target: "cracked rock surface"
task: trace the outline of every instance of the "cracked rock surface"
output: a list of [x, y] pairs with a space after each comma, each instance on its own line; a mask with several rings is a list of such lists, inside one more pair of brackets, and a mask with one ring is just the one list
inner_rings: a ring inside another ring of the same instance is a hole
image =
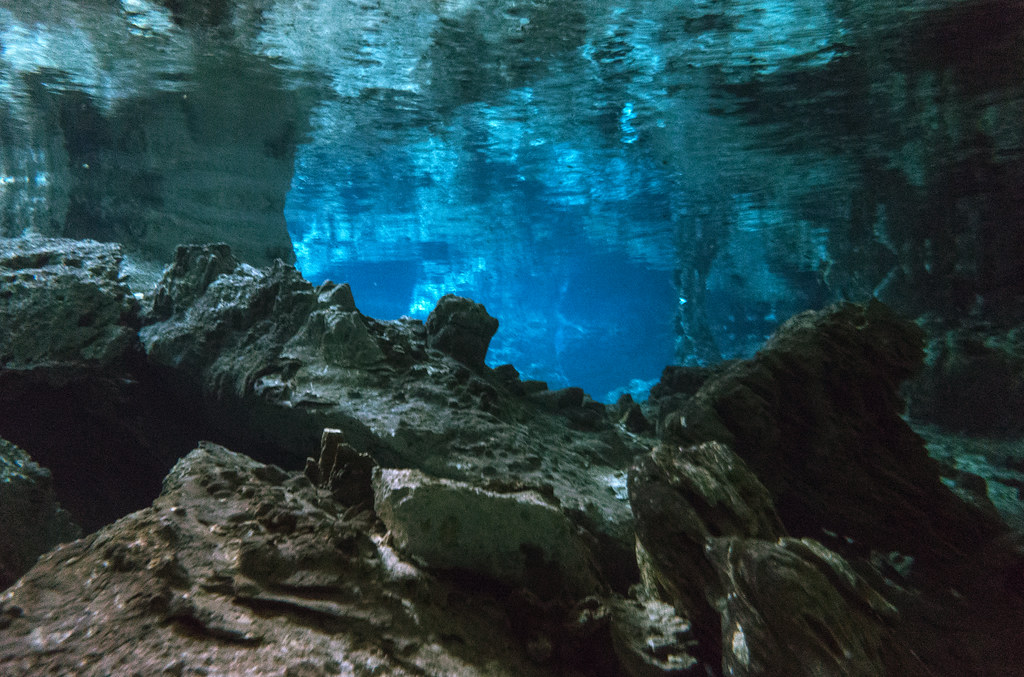
[[154, 504], [76, 542], [58, 547], [0, 598], [0, 668], [4, 675], [71, 674], [238, 674], [541, 675], [556, 674], [535, 664], [523, 651], [514, 626], [513, 604], [506, 599], [438, 578], [399, 558], [389, 545], [371, 512], [349, 510], [298, 473], [288, 473], [212, 444], [203, 444], [175, 465]]

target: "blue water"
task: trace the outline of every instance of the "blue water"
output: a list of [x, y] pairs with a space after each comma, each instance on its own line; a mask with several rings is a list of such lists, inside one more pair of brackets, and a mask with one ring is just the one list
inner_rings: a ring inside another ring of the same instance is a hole
[[[434, 151], [421, 160], [411, 148], [381, 164], [368, 163], [354, 170], [344, 157], [305, 157], [300, 165], [318, 179], [310, 188], [297, 181], [285, 206], [300, 269], [314, 283], [324, 279], [350, 282], [360, 311], [385, 320], [406, 315], [424, 320], [442, 295], [453, 292], [481, 302], [501, 323], [487, 358], [490, 365], [513, 363], [524, 378], [542, 379], [552, 387], [581, 385], [596, 398], [608, 400], [625, 390], [644, 391], [674, 359], [674, 318], [678, 300], [669, 255], [651, 257], [659, 248], [671, 253], [673, 231], [664, 193], [651, 186], [663, 178], [651, 170], [633, 175], [632, 198], [594, 199], [602, 180], [613, 183], [579, 157], [580, 181], [589, 185], [550, 185], [537, 173], [548, 169], [542, 157], [532, 166], [503, 161], [461, 147], [455, 152]], [[323, 176], [349, 173], [359, 175], [360, 181], [331, 183], [330, 198], [325, 200]]]
[[[777, 163], [724, 105], [720, 86], [771, 74], [798, 58], [801, 67], [824, 68], [833, 58], [842, 30], [831, 11], [781, 3], [765, 11], [746, 2], [724, 10], [676, 8], [672, 3], [501, 3], [478, 9], [453, 3], [380, 17], [340, 36], [359, 43], [358, 55], [338, 52], [329, 70], [334, 91], [316, 108], [308, 141], [300, 146], [293, 185], [284, 208], [299, 267], [311, 281], [349, 281], [361, 311], [380, 318], [425, 317], [444, 293], [456, 293], [480, 301], [502, 322], [488, 357], [488, 364], [514, 363], [524, 377], [545, 380], [553, 387], [577, 385], [606, 402], [627, 390], [641, 397], [665, 365], [681, 361], [696, 364], [749, 355], [788, 315], [825, 302], [815, 271], [826, 256], [822, 224], [796, 220], [777, 202], [811, 185], [789, 186], [790, 162]], [[833, 185], [841, 164], [815, 156], [819, 184]], [[800, 248], [771, 243], [778, 230], [805, 232]], [[702, 269], [695, 290], [684, 281], [694, 267]]]
[[1024, 4], [1019, 0], [868, 0], [852, 3], [788, 0], [693, 1], [659, 0], [397, 0], [240, 3], [213, 25], [183, 22], [166, 3], [7, 0], [0, 9], [0, 233], [22, 229], [122, 240], [146, 252], [166, 252], [181, 240], [215, 236], [265, 264], [290, 244], [307, 278], [350, 282], [359, 309], [372, 317], [426, 317], [442, 294], [455, 293], [480, 301], [502, 322], [487, 359], [554, 386], [577, 385], [606, 402], [625, 390], [640, 395], [668, 363], [703, 364], [750, 355], [788, 316], [839, 299], [878, 297], [910, 317], [1011, 322], [1024, 314], [1019, 215], [1024, 207]]

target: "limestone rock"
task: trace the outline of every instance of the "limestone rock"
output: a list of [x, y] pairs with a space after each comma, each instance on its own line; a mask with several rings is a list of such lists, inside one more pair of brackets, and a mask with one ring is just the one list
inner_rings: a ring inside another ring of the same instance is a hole
[[825, 675], [871, 677], [879, 675], [933, 675], [912, 653], [893, 630], [898, 615], [894, 608], [855, 574], [843, 559], [810, 539], [780, 538], [777, 542], [729, 537], [712, 539], [707, 556], [719, 575], [718, 587], [722, 634], [722, 673], [730, 675], [784, 675], [796, 677]]
[[461, 482], [432, 478], [414, 470], [377, 469], [374, 474], [375, 511], [388, 527], [397, 550], [430, 568], [468, 571], [505, 583], [529, 587], [551, 597], [565, 587], [581, 597], [594, 592], [600, 587], [588, 553], [576, 534], [576, 528], [559, 507], [534, 491], [496, 492]]
[[128, 288], [119, 281], [122, 256], [120, 246], [93, 242], [26, 237], [0, 240], [0, 361], [5, 373], [31, 371], [58, 379], [83, 369], [103, 369], [128, 359], [138, 345], [132, 325], [136, 323], [136, 303]]
[[[525, 487], [550, 487], [571, 520], [591, 533], [586, 543], [597, 552], [602, 575], [623, 593], [636, 577], [630, 512], [624, 496], [610, 486], [643, 447], [588, 404], [581, 391], [572, 391], [581, 410], [547, 411], [524, 398], [525, 387], [508, 368], [495, 374], [483, 364], [483, 351], [475, 368], [429, 345], [431, 336], [461, 336], [464, 326], [488, 327], [488, 341], [495, 325], [479, 305], [452, 297], [439, 303], [436, 333], [416, 320], [377, 321], [360, 313], [347, 285], [326, 282], [315, 289], [284, 263], [262, 271], [234, 261], [220, 245], [184, 247], [158, 286], [139, 335], [155, 372], [183, 404], [198, 408], [210, 427], [207, 437], [243, 450], [259, 459], [300, 468], [307, 449], [316, 448], [325, 427], [341, 431], [347, 444], [382, 466], [416, 468], [434, 476], [484, 485], [498, 478], [513, 478]], [[578, 413], [577, 419], [567, 427], [566, 416]]]
[[488, 315], [483, 305], [464, 298], [449, 294], [442, 297], [427, 319], [426, 325], [428, 346], [450, 355], [469, 366], [475, 368], [483, 367], [488, 347], [491, 339], [498, 328], [498, 320]]
[[[549, 677], [576, 669], [553, 656], [545, 668], [531, 659], [522, 637], [512, 630], [517, 624], [536, 625], [505, 601], [486, 592], [441, 581], [399, 559], [379, 535], [372, 513], [344, 514], [344, 507], [300, 476], [256, 461], [206, 442], [176, 464], [154, 505], [44, 556], [32, 570], [0, 596], [0, 673], [14, 677], [45, 674], [213, 674], [254, 675], [310, 674], [467, 675]], [[614, 675], [607, 670], [587, 674]]]
[[346, 442], [342, 431], [335, 429], [324, 429], [321, 441], [320, 459], [307, 458], [304, 473], [313, 484], [328, 489], [335, 500], [347, 505], [372, 505], [374, 497], [372, 486], [373, 469], [376, 465], [369, 455], [359, 452]]
[[39, 556], [59, 543], [73, 540], [80, 535], [80, 528], [72, 522], [69, 514], [58, 505], [53, 491], [50, 472], [36, 464], [24, 451], [0, 438], [0, 534], [4, 534], [0, 541], [0, 590], [6, 588], [31, 567]]
[[663, 597], [695, 625], [696, 634], [705, 645], [700, 652], [703, 657], [715, 657], [718, 643], [718, 619], [711, 592], [717, 589], [718, 572], [705, 553], [710, 539], [728, 536], [774, 540], [785, 533], [767, 491], [739, 458], [721, 443], [707, 443], [687, 448], [660, 448], [637, 460], [629, 475], [630, 503], [634, 514], [641, 571], [650, 593]]
[[[783, 523], [792, 534], [822, 539], [838, 533], [831, 546], [852, 555], [870, 550], [903, 552], [917, 558], [918, 565], [933, 571], [955, 565], [957, 558], [1004, 528], [984, 513], [962, 502], [940, 482], [936, 464], [928, 458], [924, 444], [900, 416], [904, 407], [898, 392], [899, 384], [921, 366], [923, 333], [914, 325], [901, 321], [883, 305], [873, 301], [866, 305], [842, 304], [820, 312], [806, 312], [788, 320], [754, 358], [738, 363], [708, 382], [666, 422], [665, 439], [681, 445], [716, 439], [729, 445], [747, 464], [769, 491]], [[880, 515], [899, 515], [899, 519], [878, 519]]]
[[654, 599], [641, 601], [630, 599], [617, 601], [612, 607], [612, 638], [616, 654], [631, 677], [704, 677], [707, 673], [704, 664], [700, 663], [692, 654], [696, 644], [690, 624], [676, 614], [672, 606]]
[[844, 559], [812, 539], [788, 539], [767, 492], [742, 461], [721, 443], [706, 443], [699, 446], [672, 450], [662, 448], [638, 460], [630, 474], [630, 497], [636, 520], [638, 556], [648, 591], [669, 601], [678, 613], [694, 624], [690, 654], [731, 675], [848, 675], [927, 674], [904, 645], [898, 643], [889, 625], [898, 617], [895, 608], [858, 575]]
[[176, 248], [173, 263], [165, 272], [154, 293], [151, 303], [151, 312], [154, 318], [165, 319], [187, 308], [197, 300], [219, 276], [235, 271], [239, 264], [228, 245], [223, 243], [200, 246], [180, 246]]

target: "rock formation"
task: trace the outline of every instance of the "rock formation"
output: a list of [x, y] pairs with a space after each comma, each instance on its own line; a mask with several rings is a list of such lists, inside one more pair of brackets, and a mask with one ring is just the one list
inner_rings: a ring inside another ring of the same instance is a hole
[[[939, 480], [938, 466], [929, 458], [924, 443], [900, 416], [904, 407], [898, 391], [902, 381], [920, 369], [923, 356], [921, 331], [914, 325], [901, 321], [880, 302], [865, 305], [843, 304], [827, 311], [803, 313], [787, 321], [754, 358], [737, 364], [711, 380], [666, 423], [665, 439], [682, 445], [715, 440], [729, 445], [751, 468], [770, 493], [783, 522], [794, 535], [825, 539], [847, 552], [900, 551], [918, 559], [922, 566], [949, 565], [1001, 531], [1002, 526], [957, 499]], [[901, 515], [899, 520], [879, 520], [879, 515]]]
[[[752, 359], [711, 370], [668, 369], [649, 404], [624, 399], [613, 413], [577, 388], [550, 390], [506, 365], [492, 370], [483, 360], [496, 323], [478, 303], [455, 297], [444, 298], [427, 324], [407, 319], [384, 322], [362, 315], [348, 286], [327, 282], [315, 288], [284, 262], [261, 270], [239, 261], [225, 245], [182, 246], [154, 290], [129, 289], [117, 246], [37, 238], [0, 241], [0, 432], [52, 467], [56, 494], [90, 535], [54, 549], [0, 596], [0, 673], [304, 674], [656, 675], [926, 675], [1007, 674], [1022, 660], [1017, 629], [1024, 614], [1024, 558], [984, 493], [984, 480], [961, 469], [957, 494], [944, 486], [921, 441], [900, 417], [899, 383], [921, 363], [920, 334], [881, 306], [848, 304], [794, 318]], [[111, 524], [102, 517], [141, 508]], [[65, 525], [49, 501], [43, 511]]]
[[[559, 671], [534, 664], [517, 635], [540, 612], [504, 593], [437, 577], [398, 557], [369, 512], [346, 513], [346, 507], [296, 473], [288, 473], [211, 444], [203, 444], [175, 465], [154, 505], [46, 556], [35, 569], [0, 598], [0, 667], [5, 675], [74, 674], [199, 674], [205, 671], [248, 675], [429, 674], [552, 675]], [[577, 647], [564, 643], [557, 648], [585, 652], [588, 643], [603, 637], [598, 627], [589, 641], [584, 631]], [[547, 647], [560, 638], [546, 636]]]

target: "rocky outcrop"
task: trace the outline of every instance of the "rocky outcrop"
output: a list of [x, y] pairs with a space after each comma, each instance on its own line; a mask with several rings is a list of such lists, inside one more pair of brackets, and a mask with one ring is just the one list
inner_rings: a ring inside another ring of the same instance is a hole
[[690, 652], [729, 675], [849, 675], [928, 674], [906, 645], [901, 644], [891, 626], [898, 612], [838, 555], [813, 540], [788, 538], [767, 491], [742, 461], [723, 444], [713, 442], [685, 448], [661, 448], [639, 460], [630, 473], [630, 501], [636, 520], [638, 558], [648, 595], [669, 600], [679, 615], [691, 621], [697, 643]]
[[315, 447], [324, 428], [338, 429], [350, 445], [382, 466], [419, 469], [433, 476], [485, 486], [494, 479], [515, 478], [521, 486], [556, 495], [565, 514], [591, 534], [606, 579], [624, 591], [634, 574], [629, 510], [624, 498], [607, 487], [642, 448], [598, 410], [588, 411], [587, 427], [566, 435], [566, 423], [572, 412], [533, 401], [512, 369], [493, 371], [483, 364], [484, 352], [497, 323], [477, 304], [455, 297], [443, 298], [427, 326], [417, 320], [378, 321], [359, 313], [348, 286], [325, 282], [316, 289], [285, 263], [261, 271], [236, 261], [225, 246], [181, 247], [154, 293], [140, 335], [151, 363], [185, 402], [200, 402], [216, 440], [292, 468], [304, 462], [304, 450]]
[[332, 675], [336, 674], [545, 676], [576, 670], [599, 676], [622, 675], [611, 656], [607, 625], [599, 603], [577, 608], [575, 615], [533, 601], [527, 596], [437, 577], [396, 555], [370, 512], [352, 512], [298, 473], [289, 473], [211, 444], [203, 444], [176, 464], [154, 504], [86, 538], [54, 550], [0, 598], [0, 673], [13, 676], [45, 674], [161, 674]]
[[682, 614], [697, 624], [697, 631], [708, 646], [705, 656], [714, 656], [718, 649], [716, 613], [710, 591], [716, 589], [718, 573], [706, 555], [709, 539], [732, 536], [758, 538], [771, 541], [785, 533], [767, 491], [741, 460], [722, 444], [709, 443], [682, 449], [661, 448], [639, 459], [629, 473], [630, 504], [635, 518], [641, 573], [650, 594], [664, 596]]
[[428, 317], [425, 325], [428, 347], [439, 350], [476, 369], [483, 367], [489, 343], [498, 328], [498, 320], [489, 315], [483, 305], [464, 298], [449, 294], [442, 297], [435, 308]]
[[73, 540], [80, 535], [80, 528], [72, 522], [69, 514], [58, 505], [53, 491], [50, 471], [37, 465], [23, 450], [0, 438], [0, 533], [4, 534], [0, 542], [0, 590], [8, 587], [31, 567], [39, 556], [59, 543]]
[[579, 598], [600, 591], [599, 579], [591, 562], [591, 555], [557, 502], [532, 490], [497, 491], [449, 480], [431, 478], [415, 470], [377, 469], [373, 479], [376, 512], [391, 532], [393, 546], [403, 554], [434, 569], [466, 571], [498, 581], [528, 588], [545, 597], [558, 596], [564, 590]]
[[132, 324], [136, 321], [137, 304], [129, 289], [120, 282], [121, 249], [117, 245], [28, 237], [0, 240], [0, 282], [4, 291], [0, 295], [0, 363], [10, 379], [17, 373], [30, 372], [31, 377], [56, 382], [70, 380], [83, 371], [125, 371], [138, 345]]
[[729, 675], [791, 675], [795, 677], [823, 675], [870, 677], [880, 675], [933, 675], [896, 631], [897, 609], [855, 573], [847, 562], [812, 539], [781, 538], [774, 542], [755, 539], [730, 537], [712, 539], [708, 544], [708, 558], [718, 573], [716, 593], [721, 614], [722, 673]]
[[[737, 364], [711, 380], [665, 423], [665, 441], [683, 445], [712, 440], [724, 442], [743, 458], [768, 490], [784, 524], [794, 536], [822, 539], [844, 554], [897, 551], [914, 557], [919, 566], [933, 570], [956, 566], [958, 559], [1005, 528], [987, 514], [962, 502], [939, 481], [938, 466], [928, 457], [925, 445], [900, 416], [904, 407], [898, 391], [901, 382], [920, 368], [923, 356], [921, 330], [899, 319], [881, 303], [872, 302], [866, 305], [844, 304], [819, 312], [803, 313], [786, 322], [754, 358]], [[900, 520], [878, 519], [883, 515], [900, 515]]]
[[[0, 378], [21, 390], [0, 390], [0, 424], [61, 461], [53, 479], [73, 478], [81, 508], [118, 501], [122, 513], [150, 502], [130, 493], [188, 438], [230, 442], [246, 456], [206, 442], [175, 465], [153, 505], [45, 556], [0, 598], [0, 673], [86, 673], [435, 674], [740, 675], [1008, 674], [1020, 661], [1017, 619], [1024, 617], [1024, 560], [999, 523], [981, 477], [959, 467], [958, 493], [973, 498], [973, 509], [942, 485], [919, 440], [900, 418], [899, 382], [920, 362], [919, 334], [878, 305], [847, 305], [794, 318], [754, 359], [715, 370], [667, 370], [652, 404], [623, 400], [613, 415], [581, 390], [521, 381], [514, 366], [486, 367], [489, 316], [471, 300], [449, 299], [431, 327], [409, 319], [383, 323], [360, 314], [349, 286], [326, 282], [314, 289], [287, 263], [260, 270], [240, 262], [225, 245], [183, 246], [139, 311], [114, 246], [38, 240], [4, 243]], [[647, 417], [661, 418], [662, 445], [650, 451]]]
[[[147, 505], [157, 493], [160, 480], [173, 462], [175, 435], [165, 427], [153, 428], [144, 422], [149, 407], [161, 408], [158, 398], [152, 398], [140, 381], [145, 360], [136, 333], [139, 303], [121, 279], [122, 250], [119, 246], [93, 242], [32, 237], [0, 240], [0, 435], [28, 450], [38, 462], [53, 471], [56, 494], [84, 528], [94, 529], [125, 513]], [[125, 473], [132, 475], [132, 482], [124, 482]]]

